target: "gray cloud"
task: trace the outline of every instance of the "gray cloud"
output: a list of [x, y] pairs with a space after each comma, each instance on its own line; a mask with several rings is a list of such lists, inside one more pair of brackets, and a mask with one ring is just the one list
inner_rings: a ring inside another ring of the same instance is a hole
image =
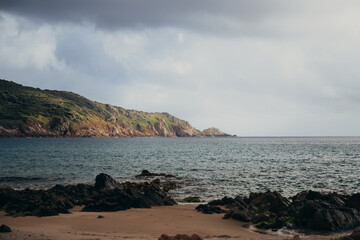
[[56, 23], [62, 22], [95, 24], [97, 27], [111, 30], [122, 28], [141, 28], [176, 27], [207, 31], [235, 31], [244, 30], [251, 31], [251, 28], [258, 28], [257, 22], [266, 21], [269, 16], [287, 13], [288, 14], [296, 8], [296, 4], [281, 0], [269, 1], [251, 0], [243, 1], [231, 0], [227, 1], [207, 0], [178, 0], [174, 1], [158, 0], [154, 0], [150, 1], [146, 0], [107, 0], [103, 1], [91, 0], [84, 1], [80, 0], [62, 0], [64, 1], [50, 0], [46, 1], [38, 0], [29, 1], [23, 0], [18, 1], [6, 0], [0, 1], [0, 10], [34, 19], [41, 22]]
[[360, 70], [356, 64], [360, 56], [360, 16], [360, 1], [252, 1], [92, 1], [12, 1], [2, 0], [0, 6], [0, 77], [35, 87], [74, 91], [91, 99], [124, 107], [148, 111], [169, 112], [192, 123], [196, 127], [201, 129], [211, 126], [216, 126], [228, 132], [240, 135], [360, 135], [360, 130], [357, 126], [360, 119]]

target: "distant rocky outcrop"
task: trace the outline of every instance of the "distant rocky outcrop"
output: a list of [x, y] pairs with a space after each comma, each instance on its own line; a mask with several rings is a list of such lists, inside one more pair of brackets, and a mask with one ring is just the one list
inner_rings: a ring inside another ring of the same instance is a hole
[[317, 231], [326, 231], [330, 232], [351, 229], [360, 226], [360, 194], [347, 195], [343, 195], [335, 193], [323, 193], [311, 191], [305, 191], [301, 192], [289, 199], [284, 197], [278, 192], [268, 192], [262, 193], [251, 193], [249, 197], [243, 198], [239, 196], [235, 198], [225, 198], [213, 201], [205, 205], [199, 205], [196, 209], [201, 212], [208, 214], [226, 212], [224, 218], [230, 218], [241, 221], [254, 223], [259, 228], [263, 228], [276, 230], [283, 227], [299, 229], [307, 229]]
[[171, 178], [175, 178], [175, 176], [170, 174], [162, 173], [153, 173], [147, 170], [142, 170], [141, 174], [137, 175], [136, 174], [136, 178], [151, 177], [160, 177]]
[[47, 190], [39, 190], [27, 189], [18, 191], [10, 188], [0, 188], [0, 210], [5, 211], [8, 215], [15, 216], [48, 216], [57, 215], [60, 213], [70, 213], [69, 210], [75, 206], [84, 206], [83, 211], [90, 211], [94, 212], [101, 211], [114, 211], [125, 210], [131, 208], [149, 208], [153, 206], [173, 205], [177, 203], [163, 191], [160, 185], [160, 180], [150, 182], [138, 183], [119, 183], [110, 176], [102, 173], [97, 176], [95, 185], [90, 185], [82, 184], [62, 186], [63, 185], [57, 185]]
[[187, 122], [177, 118], [167, 113], [149, 113], [133, 110], [129, 110], [119, 107], [92, 101], [72, 92], [48, 90], [43, 90], [36, 88], [26, 87], [16, 83], [0, 79], [0, 137], [199, 137], [216, 136], [221, 137], [229, 135], [213, 128], [208, 129], [203, 132], [193, 127]]
[[206, 129], [202, 131], [202, 134], [207, 137], [229, 137], [232, 136], [228, 134], [221, 131], [217, 128], [213, 127]]

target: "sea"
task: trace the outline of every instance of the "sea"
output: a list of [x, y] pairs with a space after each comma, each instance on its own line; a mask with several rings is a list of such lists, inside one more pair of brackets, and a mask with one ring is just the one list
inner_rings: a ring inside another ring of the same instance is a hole
[[111, 175], [120, 182], [131, 181], [149, 181], [153, 179], [140, 179], [135, 177], [145, 169], [155, 173], [175, 174], [176, 178], [160, 180], [177, 182], [180, 188], [171, 191], [170, 195], [179, 200], [189, 196], [196, 196], [205, 201], [225, 197], [248, 196], [250, 192], [278, 191], [283, 195], [289, 197], [303, 190], [310, 190], [348, 194], [360, 192], [360, 137], [233, 137], [229, 138], [4, 138], [0, 139], [0, 187], [10, 187], [18, 189], [31, 188], [48, 188], [58, 184], [94, 183], [97, 174], [104, 173]]

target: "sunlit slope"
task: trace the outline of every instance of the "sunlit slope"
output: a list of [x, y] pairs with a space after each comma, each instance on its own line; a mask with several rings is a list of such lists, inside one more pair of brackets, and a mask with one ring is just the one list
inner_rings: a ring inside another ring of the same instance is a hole
[[187, 122], [177, 118], [167, 113], [149, 113], [133, 110], [129, 110], [107, 104], [97, 103], [72, 92], [48, 90], [42, 90], [37, 88], [27, 87], [5, 80], [0, 80], [0, 135], [5, 136], [50, 136], [105, 137], [112, 136], [125, 137], [148, 136], [167, 136], [171, 137], [180, 136], [205, 136], [202, 132], [194, 128]]

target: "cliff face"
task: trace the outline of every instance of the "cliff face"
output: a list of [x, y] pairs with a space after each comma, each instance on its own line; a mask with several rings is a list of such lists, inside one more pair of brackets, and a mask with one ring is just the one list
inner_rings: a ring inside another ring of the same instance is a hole
[[231, 136], [218, 131], [210, 131], [206, 130], [202, 132], [194, 128], [187, 122], [177, 118], [167, 113], [148, 113], [140, 111], [128, 110], [123, 108], [91, 101], [81, 96], [71, 92], [46, 90], [42, 90], [37, 88], [27, 87], [5, 80], [0, 80], [0, 137], [150, 137], [154, 136], [169, 137], [194, 137], [217, 136]]

